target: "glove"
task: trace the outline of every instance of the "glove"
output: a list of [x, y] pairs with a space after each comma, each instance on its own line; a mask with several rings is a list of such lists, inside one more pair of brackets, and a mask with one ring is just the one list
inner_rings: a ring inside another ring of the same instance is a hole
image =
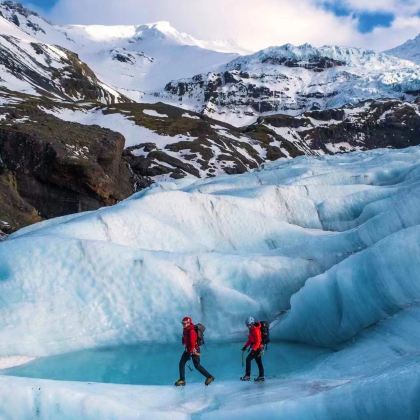
[[246, 351], [248, 349], [244, 346], [242, 349], [242, 352]]

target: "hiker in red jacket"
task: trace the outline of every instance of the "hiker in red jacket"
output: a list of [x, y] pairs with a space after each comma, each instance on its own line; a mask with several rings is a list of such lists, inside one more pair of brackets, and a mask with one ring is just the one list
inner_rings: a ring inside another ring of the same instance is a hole
[[261, 327], [260, 323], [256, 322], [253, 317], [249, 317], [246, 322], [246, 324], [249, 329], [249, 333], [247, 341], [242, 349], [243, 352], [247, 350], [248, 347], [250, 347], [250, 352], [246, 359], [246, 372], [244, 376], [240, 378], [243, 381], [249, 381], [251, 373], [251, 361], [255, 359], [258, 366], [259, 372], [259, 376], [254, 380], [257, 382], [264, 382], [264, 369], [262, 361], [262, 356], [264, 348], [262, 341]]
[[184, 317], [182, 321], [183, 327], [183, 332], [182, 343], [185, 347], [185, 350], [180, 359], [179, 366], [180, 379], [175, 382], [175, 386], [185, 386], [185, 366], [188, 361], [192, 358], [194, 366], [202, 375], [206, 377], [205, 385], [209, 385], [216, 378], [209, 374], [207, 370], [202, 367], [200, 363], [200, 348], [198, 342], [198, 338], [195, 326], [192, 321], [191, 317]]

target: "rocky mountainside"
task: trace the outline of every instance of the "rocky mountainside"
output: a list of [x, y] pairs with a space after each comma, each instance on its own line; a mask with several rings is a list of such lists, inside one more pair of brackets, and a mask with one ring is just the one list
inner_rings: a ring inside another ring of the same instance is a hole
[[420, 65], [420, 32], [415, 38], [407, 41], [401, 45], [387, 51], [386, 52], [387, 54], [407, 60], [409, 60], [419, 65]]
[[125, 141], [122, 135], [97, 126], [86, 126], [61, 120], [38, 109], [34, 103], [21, 103], [13, 105], [2, 106], [0, 126], [0, 154], [1, 158], [0, 191], [2, 198], [0, 206], [0, 220], [6, 221], [12, 230], [34, 221], [70, 213], [94, 209], [106, 205], [113, 204], [135, 192], [135, 177], [126, 161], [122, 157]]
[[197, 75], [192, 78], [173, 81], [167, 84], [161, 97], [185, 107], [237, 126], [243, 126], [254, 122], [259, 115], [278, 113], [297, 115], [306, 111], [337, 108], [347, 104], [355, 104], [366, 99], [393, 98], [413, 98], [420, 92], [420, 67], [410, 62], [386, 55], [356, 48], [328, 47], [315, 48], [308, 44], [296, 47], [289, 44], [281, 47], [269, 48], [252, 55], [240, 57], [221, 67], [218, 71]]
[[262, 117], [255, 123], [244, 130], [246, 134], [272, 147], [271, 153], [267, 155], [270, 160], [280, 157], [295, 157], [299, 155], [318, 155], [342, 153], [351, 151], [390, 147], [395, 148], [402, 148], [419, 144], [420, 140], [420, 99], [413, 103], [409, 103], [396, 100], [369, 100], [359, 104], [330, 110], [311, 111], [295, 117], [282, 114]]
[[259, 118], [256, 123], [241, 129], [165, 104], [122, 104], [90, 108], [60, 108], [54, 103], [50, 109], [44, 107], [43, 111], [65, 120], [80, 123], [95, 121], [102, 126], [119, 130], [124, 134], [126, 141], [124, 156], [137, 176], [147, 183], [190, 176], [202, 178], [225, 174], [241, 173], [258, 167], [265, 162], [283, 158], [292, 158], [302, 155], [312, 155], [316, 156], [383, 147], [403, 148], [420, 143], [420, 99], [412, 103], [395, 100], [369, 100], [353, 106], [347, 106], [331, 110], [309, 111], [298, 116], [279, 114]]
[[22, 93], [71, 101], [92, 100], [104, 103], [111, 103], [129, 100], [125, 97], [99, 80], [95, 74], [86, 64], [82, 62], [76, 54], [64, 48], [55, 45], [45, 44], [24, 32], [17, 26], [0, 16], [0, 89], [8, 91], [16, 91]]

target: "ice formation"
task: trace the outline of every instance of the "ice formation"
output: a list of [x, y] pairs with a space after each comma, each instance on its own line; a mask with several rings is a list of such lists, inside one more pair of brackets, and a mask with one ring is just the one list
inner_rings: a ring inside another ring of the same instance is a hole
[[[420, 305], [420, 147], [399, 150], [380, 150], [329, 157], [280, 160], [251, 173], [197, 181], [190, 179], [156, 185], [111, 208], [50, 220], [21, 230], [0, 244], [0, 356], [46, 356], [81, 349], [159, 341], [179, 342], [179, 319], [187, 313], [206, 324], [208, 340], [235, 341], [243, 331], [243, 320], [249, 313], [271, 320], [273, 338], [336, 349], [296, 375], [270, 380], [256, 396], [253, 386], [224, 380], [204, 391], [201, 384], [191, 385], [187, 394], [162, 386], [93, 385], [0, 377], [0, 399], [13, 388], [21, 415], [32, 414], [36, 403], [52, 416], [59, 409], [73, 415], [134, 418], [147, 412], [159, 417], [187, 418], [194, 413], [206, 418], [243, 418], [260, 416], [291, 419], [334, 418], [417, 418], [420, 412]], [[5, 416], [13, 412], [10, 403], [2, 410]]]

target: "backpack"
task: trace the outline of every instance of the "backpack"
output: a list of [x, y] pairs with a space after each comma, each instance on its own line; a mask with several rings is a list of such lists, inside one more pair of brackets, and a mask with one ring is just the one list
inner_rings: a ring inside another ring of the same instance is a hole
[[203, 324], [199, 323], [196, 323], [194, 327], [197, 334], [197, 342], [198, 346], [205, 344], [204, 339], [204, 333], [206, 328]]
[[266, 321], [260, 321], [260, 325], [262, 340], [262, 344], [265, 346], [267, 346], [270, 341], [269, 327], [269, 323]]

